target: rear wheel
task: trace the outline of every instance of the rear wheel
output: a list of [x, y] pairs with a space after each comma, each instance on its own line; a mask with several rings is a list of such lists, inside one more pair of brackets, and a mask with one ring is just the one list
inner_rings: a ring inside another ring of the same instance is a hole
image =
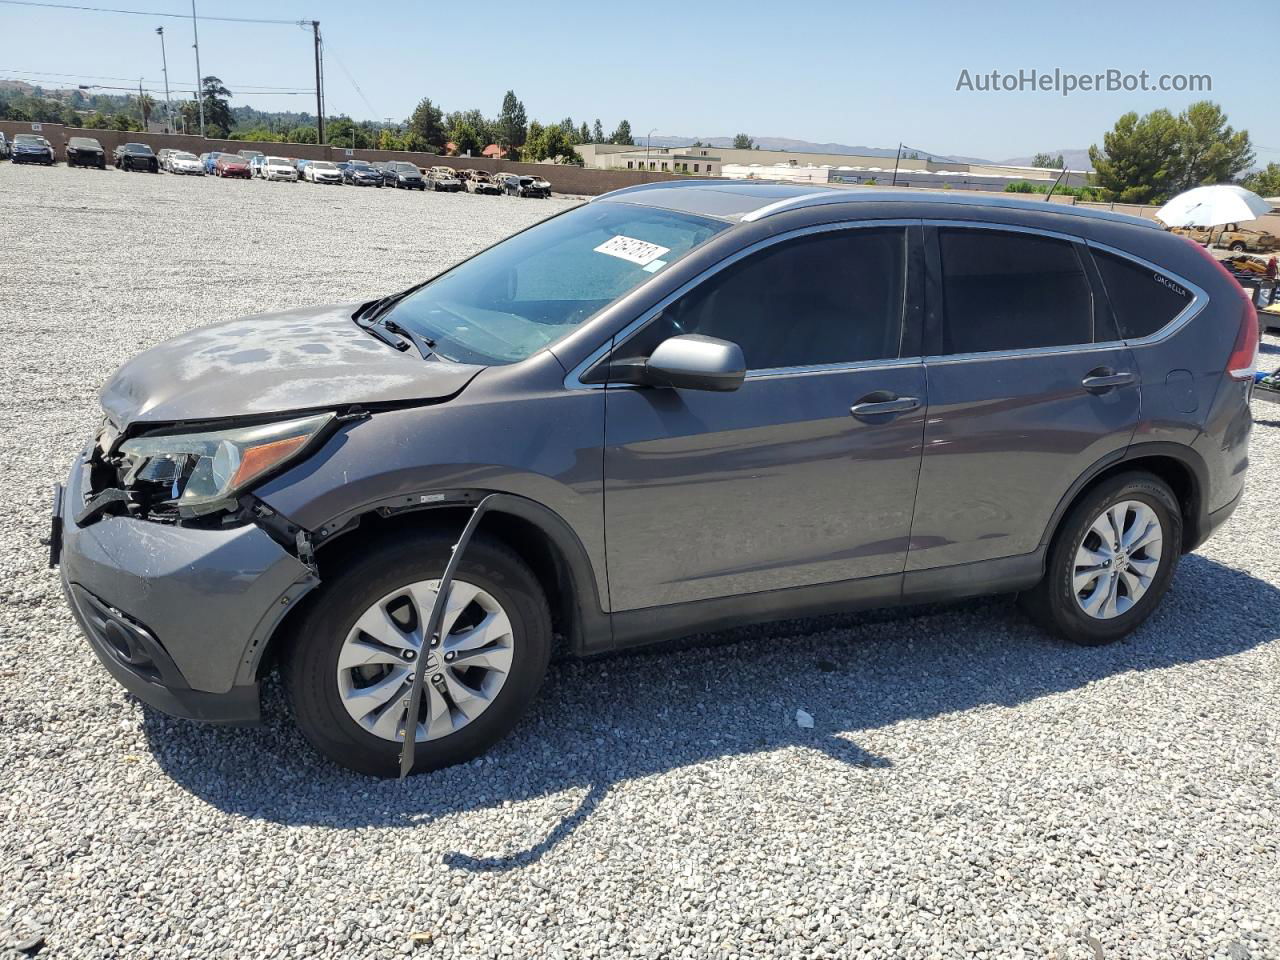
[[1063, 521], [1050, 548], [1045, 576], [1037, 586], [1021, 597], [1022, 606], [1040, 625], [1074, 642], [1086, 645], [1100, 645], [1122, 638], [1143, 622], [1154, 610], [1170, 584], [1179, 558], [1182, 535], [1182, 519], [1179, 505], [1168, 485], [1154, 475], [1136, 472], [1119, 475], [1099, 485], [1073, 506]]
[[[350, 769], [378, 776], [397, 776], [404, 731], [411, 725], [416, 733], [415, 774], [471, 760], [508, 733], [532, 701], [545, 673], [551, 646], [550, 618], [545, 598], [529, 567], [505, 546], [478, 536], [467, 549], [451, 588], [437, 644], [423, 636], [452, 541], [438, 534], [425, 534], [386, 544], [327, 580], [325, 591], [306, 612], [285, 655], [282, 671], [289, 701], [300, 730], [319, 751]], [[407, 710], [411, 680], [420, 657], [428, 657], [421, 709], [410, 725]]]
[[1246, 244], [1240, 241], [1236, 241], [1230, 244], [1230, 250], [1236, 252], [1244, 252], [1246, 249]]

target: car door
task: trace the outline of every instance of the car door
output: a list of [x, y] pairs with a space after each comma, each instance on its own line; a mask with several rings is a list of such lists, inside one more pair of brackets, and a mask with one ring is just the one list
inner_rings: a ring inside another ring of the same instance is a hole
[[635, 332], [619, 336], [612, 359], [622, 365], [644, 359], [668, 336], [697, 333], [739, 343], [749, 369], [742, 387], [730, 393], [638, 387], [615, 383], [607, 387], [604, 470], [607, 552], [611, 602], [614, 612], [862, 578], [879, 578], [886, 593], [896, 596], [905, 560], [921, 449], [926, 393], [919, 343], [918, 297], [908, 295], [920, 277], [918, 225], [843, 225], [773, 239], [731, 258], [667, 303]]
[[924, 227], [928, 267], [926, 332], [929, 405], [905, 588], [911, 593], [914, 571], [1023, 556], [1032, 575], [1039, 569], [1037, 551], [1056, 508], [1075, 481], [1095, 463], [1128, 447], [1139, 419], [1141, 399], [1135, 359], [1113, 329], [1111, 315], [1096, 293], [1087, 251], [1072, 237], [993, 225], [939, 224]]

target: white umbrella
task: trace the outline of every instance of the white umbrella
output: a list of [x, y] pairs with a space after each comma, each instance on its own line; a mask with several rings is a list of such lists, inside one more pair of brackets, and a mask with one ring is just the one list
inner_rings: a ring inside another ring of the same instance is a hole
[[1156, 212], [1156, 217], [1168, 227], [1185, 227], [1189, 226], [1208, 227], [1257, 219], [1271, 211], [1271, 205], [1255, 193], [1236, 185], [1217, 185], [1194, 188], [1173, 198]]

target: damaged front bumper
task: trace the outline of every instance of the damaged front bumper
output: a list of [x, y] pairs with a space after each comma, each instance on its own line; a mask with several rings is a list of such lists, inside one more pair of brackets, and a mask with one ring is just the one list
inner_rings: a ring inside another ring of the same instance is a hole
[[258, 667], [267, 642], [287, 611], [319, 582], [312, 569], [254, 522], [220, 528], [203, 528], [116, 515], [101, 515], [78, 526], [75, 519], [87, 500], [92, 445], [77, 459], [65, 486], [55, 498], [50, 560], [58, 564], [69, 605], [99, 660], [122, 685], [141, 700], [174, 717], [225, 723], [254, 723], [260, 719]]

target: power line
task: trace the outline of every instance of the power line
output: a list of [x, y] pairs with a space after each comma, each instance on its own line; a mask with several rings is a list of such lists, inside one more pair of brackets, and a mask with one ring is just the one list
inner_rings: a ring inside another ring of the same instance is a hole
[[[186, 20], [193, 19], [188, 15], [169, 12], [134, 10], [42, 2], [38, 0], [0, 0], [3, 4], [68, 10], [175, 18]], [[195, 19], [213, 21], [288, 25], [309, 24], [310, 21], [216, 16], [201, 15]]]
[[337, 54], [332, 48], [330, 44], [326, 43], [326, 49], [334, 59], [335, 59], [357, 93], [374, 116], [380, 115], [379, 113], [370, 102], [359, 86], [354, 77]]

